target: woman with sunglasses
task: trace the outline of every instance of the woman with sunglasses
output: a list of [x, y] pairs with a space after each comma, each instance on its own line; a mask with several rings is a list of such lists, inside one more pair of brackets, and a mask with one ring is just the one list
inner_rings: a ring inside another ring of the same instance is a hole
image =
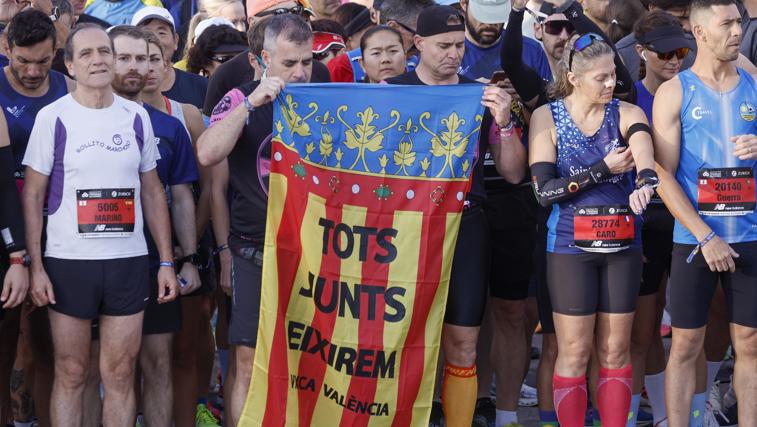
[[[586, 368], [594, 346], [599, 366], [599, 379], [596, 391], [596, 401], [603, 427], [621, 427], [626, 425], [631, 396], [630, 336], [642, 268], [640, 217], [650, 200], [658, 181], [655, 173], [651, 137], [646, 117], [640, 108], [613, 98], [616, 78], [613, 50], [603, 37], [593, 32], [582, 35], [573, 35], [568, 41], [549, 95], [554, 101], [537, 109], [532, 116], [529, 134], [529, 155], [535, 193], [540, 205], [552, 208], [547, 225], [547, 278], [559, 351], [553, 377], [553, 397], [560, 425], [564, 427], [583, 426], [587, 402]], [[638, 171], [637, 179], [633, 179], [634, 168]]]
[[[665, 304], [665, 289], [671, 258], [674, 219], [660, 199], [655, 196], [645, 213], [642, 231], [643, 253], [646, 261], [643, 266], [642, 277], [632, 335], [631, 353], [633, 368], [633, 392], [630, 421], [635, 425], [643, 386], [646, 385], [655, 423], [665, 419], [664, 381], [665, 355], [659, 329]], [[648, 121], [652, 123], [652, 107], [655, 93], [661, 84], [678, 74], [689, 51], [690, 44], [678, 19], [666, 12], [659, 10], [645, 14], [634, 26], [634, 36], [637, 40], [636, 49], [641, 61], [639, 72], [641, 80], [635, 83], [637, 95], [637, 104], [646, 114]]]
[[187, 62], [187, 71], [207, 77], [210, 77], [220, 65], [231, 59], [239, 53], [247, 49], [246, 41], [240, 32], [228, 25], [210, 25], [199, 35], [195, 44], [190, 50]]

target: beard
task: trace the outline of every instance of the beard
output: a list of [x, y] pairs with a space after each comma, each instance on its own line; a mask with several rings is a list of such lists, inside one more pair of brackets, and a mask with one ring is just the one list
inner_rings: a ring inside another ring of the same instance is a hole
[[465, 20], [465, 24], [467, 31], [476, 43], [483, 46], [489, 46], [495, 43], [501, 35], [505, 24], [498, 24], [496, 30], [492, 25], [487, 25], [484, 29], [493, 31], [485, 33], [484, 35], [482, 30], [478, 30], [473, 26], [470, 13], [468, 13]]
[[17, 70], [13, 66], [9, 66], [11, 73], [17, 82], [26, 89], [32, 90], [37, 89], [44, 83], [47, 78], [49, 74], [49, 70], [42, 75], [38, 77], [28, 77], [24, 76]]
[[[130, 73], [123, 75], [115, 74], [112, 84], [115, 91], [129, 97], [135, 97], [143, 90], [146, 84], [147, 76], [136, 73]], [[127, 79], [139, 79], [135, 80], [127, 81]]]

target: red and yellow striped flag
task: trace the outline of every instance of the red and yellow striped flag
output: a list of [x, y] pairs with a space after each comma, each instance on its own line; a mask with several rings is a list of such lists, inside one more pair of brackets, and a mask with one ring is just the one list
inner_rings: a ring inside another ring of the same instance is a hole
[[[357, 85], [289, 86], [275, 106], [269, 182], [269, 200], [264, 257], [262, 307], [252, 382], [240, 426], [405, 426], [427, 424], [430, 413], [438, 353], [453, 252], [476, 150], [481, 119], [480, 86], [404, 87]], [[398, 91], [413, 101], [397, 102]], [[345, 99], [366, 101], [338, 103]]]

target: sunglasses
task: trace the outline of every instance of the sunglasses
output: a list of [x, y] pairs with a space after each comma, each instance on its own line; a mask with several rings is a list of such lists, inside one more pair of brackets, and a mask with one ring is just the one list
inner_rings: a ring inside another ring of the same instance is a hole
[[320, 61], [324, 59], [333, 53], [335, 55], [339, 54], [341, 52], [342, 48], [332, 48], [319, 53], [313, 53], [313, 57], [315, 60]]
[[416, 30], [396, 20], [394, 20], [395, 23], [410, 33], [414, 35], [416, 34]]
[[261, 12], [255, 15], [257, 17], [263, 17], [271, 15], [276, 15], [291, 14], [303, 16], [305, 9], [302, 5], [298, 5], [291, 8], [279, 8]]
[[679, 60], [683, 59], [687, 56], [689, 52], [689, 48], [679, 48], [672, 51], [666, 52], [659, 52], [649, 49], [651, 51], [655, 53], [660, 60], [665, 61], [670, 61], [675, 57]]
[[571, 35], [574, 31], [574, 25], [568, 21], [560, 20], [556, 20], [554, 21], [547, 21], [543, 23], [544, 28], [544, 32], [551, 35], [560, 35], [564, 31]]
[[221, 64], [222, 64], [230, 60], [235, 56], [233, 55], [215, 55], [210, 57], [210, 59]]
[[569, 71], [572, 71], [572, 63], [575, 52], [580, 52], [584, 50], [590, 46], [596, 41], [605, 42], [605, 40], [601, 35], [594, 33], [586, 33], [578, 38], [575, 42], [570, 52], [569, 59]]

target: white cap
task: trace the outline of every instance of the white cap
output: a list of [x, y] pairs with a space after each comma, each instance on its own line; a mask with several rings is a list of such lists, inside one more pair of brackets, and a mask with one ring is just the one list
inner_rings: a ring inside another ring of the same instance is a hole
[[468, 6], [473, 17], [478, 21], [485, 24], [497, 24], [506, 23], [508, 20], [511, 7], [510, 0], [470, 0]]
[[212, 26], [218, 25], [219, 26], [226, 26], [230, 27], [234, 30], [236, 28], [232, 22], [225, 18], [221, 17], [213, 17], [201, 21], [196, 27], [194, 32], [193, 41], [197, 42], [196, 41], [205, 30]]
[[147, 6], [136, 12], [131, 21], [131, 25], [138, 26], [150, 20], [157, 19], [165, 22], [171, 25], [172, 28], [175, 32], [175, 23], [173, 18], [169, 11], [163, 7]]

